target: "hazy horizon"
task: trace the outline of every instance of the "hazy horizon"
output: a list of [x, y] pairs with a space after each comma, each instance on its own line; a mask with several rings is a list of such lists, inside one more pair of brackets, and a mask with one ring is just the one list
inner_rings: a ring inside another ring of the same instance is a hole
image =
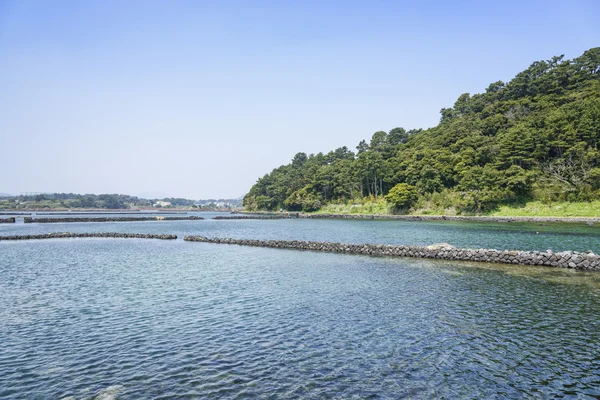
[[290, 160], [297, 152], [318, 153], [345, 146], [351, 149], [378, 130], [425, 128], [438, 124], [440, 108], [452, 106], [461, 93], [481, 93], [492, 81], [508, 81], [535, 61], [563, 54], [569, 60], [600, 44], [600, 3], [593, 1], [558, 1], [504, 2], [495, 6], [469, 1], [458, 4], [443, 2], [305, 2], [301, 4], [270, 2], [211, 2], [5, 1], [0, 3], [0, 136], [3, 152], [0, 158], [0, 191], [16, 195], [25, 192], [119, 193], [140, 196], [147, 194], [194, 199], [236, 198], [246, 193], [258, 178]]
[[[14, 197], [37, 194], [47, 195], [56, 194], [71, 193], [75, 195], [101, 195], [106, 194], [115, 195], [113, 194], [122, 195], [126, 195], [133, 196], [137, 197], [141, 199], [154, 199], [177, 198], [174, 196], [164, 195], [159, 192], [157, 194], [147, 193], [136, 194], [128, 193], [84, 193], [62, 192], [30, 192], [12, 193], [0, 192], [0, 197], [12, 196]], [[239, 196], [233, 197], [217, 197], [195, 198], [185, 198], [188, 200], [197, 200], [201, 201], [210, 200], [240, 200], [243, 195]]]

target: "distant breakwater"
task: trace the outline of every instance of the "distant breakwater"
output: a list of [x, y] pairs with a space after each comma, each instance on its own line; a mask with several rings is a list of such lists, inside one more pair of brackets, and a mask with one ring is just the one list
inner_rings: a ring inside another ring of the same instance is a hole
[[0, 215], [31, 215], [31, 213], [27, 212], [28, 213], [22, 212], [8, 212], [2, 211], [4, 212], [0, 212]]
[[174, 211], [168, 212], [131, 210], [132, 211], [80, 211], [76, 212], [70, 211], [41, 212], [36, 212], [36, 215], [92, 215], [121, 215], [126, 214], [149, 215], [163, 215], [184, 214], [188, 213], [184, 211]]
[[0, 236], [0, 241], [30, 240], [41, 239], [72, 238], [126, 238], [149, 239], [172, 240], [177, 239], [177, 235], [161, 234], [147, 234], [125, 233], [82, 233], [60, 232], [53, 233], [28, 235], [22, 235]]
[[177, 217], [164, 217], [159, 216], [155, 217], [100, 217], [80, 218], [76, 217], [58, 218], [40, 218], [24, 217], [24, 223], [60, 223], [83, 222], [125, 222], [148, 221], [163, 221], [186, 220], [202, 220], [205, 218], [197, 216]]
[[0, 223], [15, 223], [16, 219], [13, 217], [9, 218], [0, 218]]
[[244, 215], [222, 216], [216, 216], [212, 219], [219, 220], [243, 220], [250, 219], [254, 220], [258, 219], [263, 220], [288, 219], [293, 218], [290, 214], [286, 214], [282, 215]]
[[456, 261], [466, 261], [509, 264], [546, 266], [584, 270], [600, 271], [600, 256], [590, 252], [586, 253], [567, 251], [559, 252], [545, 251], [547, 252], [485, 249], [460, 249], [448, 244], [439, 244], [427, 246], [413, 246], [378, 244], [349, 244], [330, 242], [236, 239], [228, 238], [211, 238], [199, 236], [184, 236], [185, 241], [221, 244], [231, 244], [248, 246], [316, 251], [360, 255], [425, 258]]

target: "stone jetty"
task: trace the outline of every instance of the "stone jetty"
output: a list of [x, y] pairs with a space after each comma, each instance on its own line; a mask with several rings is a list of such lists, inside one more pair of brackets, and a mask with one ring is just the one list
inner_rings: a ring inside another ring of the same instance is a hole
[[73, 238], [125, 238], [169, 240], [177, 239], [177, 235], [163, 234], [147, 234], [125, 233], [82, 233], [60, 232], [55, 232], [55, 233], [24, 235], [0, 236], [0, 241], [30, 240], [39, 239]]
[[15, 223], [16, 219], [13, 217], [9, 218], [0, 218], [0, 223]]
[[167, 217], [158, 216], [154, 217], [91, 217], [87, 218], [83, 217], [68, 217], [60, 218], [62, 217], [50, 218], [40, 218], [24, 217], [24, 223], [60, 223], [83, 222], [126, 222], [149, 221], [164, 221], [187, 220], [202, 220], [205, 218], [197, 216], [175, 217]]
[[326, 242], [272, 240], [235, 239], [229, 238], [211, 238], [199, 236], [184, 236], [185, 241], [212, 243], [221, 244], [232, 244], [248, 246], [316, 251], [361, 255], [424, 258], [450, 260], [525, 265], [532, 265], [600, 271], [600, 256], [590, 252], [585, 253], [572, 251], [554, 252], [548, 250], [544, 252], [534, 251], [498, 250], [492, 249], [460, 249], [448, 244], [438, 244], [427, 246], [413, 246], [378, 244], [350, 244]]

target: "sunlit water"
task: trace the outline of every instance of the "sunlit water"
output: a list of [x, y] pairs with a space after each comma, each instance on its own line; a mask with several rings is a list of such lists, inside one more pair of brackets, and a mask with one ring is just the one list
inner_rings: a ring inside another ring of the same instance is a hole
[[[599, 398], [600, 385], [600, 274], [548, 268], [505, 266], [425, 260], [380, 258], [187, 242], [131, 239], [57, 239], [41, 241], [0, 242], [0, 399], [95, 398], [139, 399], [144, 398], [507, 398], [534, 397]], [[559, 249], [581, 242], [580, 249], [600, 250], [596, 227], [567, 225], [568, 234], [560, 234], [556, 225], [494, 225], [451, 223], [413, 223], [394, 221], [310, 221], [306, 220], [246, 221], [205, 221], [0, 225], [0, 235], [59, 231], [86, 232], [112, 231], [150, 233], [200, 234], [208, 236], [327, 240], [331, 241], [426, 244], [444, 241], [460, 247]]]
[[180, 236], [193, 235], [240, 238], [297, 240], [332, 241], [351, 243], [374, 243], [419, 245], [446, 242], [460, 248], [488, 248], [544, 251], [550, 249], [557, 251], [568, 250], [583, 251], [592, 250], [600, 254], [600, 225], [592, 225], [568, 223], [490, 223], [455, 221], [333, 220], [292, 219], [272, 220], [211, 220], [216, 215], [231, 215], [225, 213], [197, 212], [187, 214], [203, 216], [207, 220], [189, 221], [160, 221], [97, 223], [67, 223], [23, 224], [0, 224], [0, 235], [45, 233], [50, 232], [118, 232], [141, 233], [172, 233]]

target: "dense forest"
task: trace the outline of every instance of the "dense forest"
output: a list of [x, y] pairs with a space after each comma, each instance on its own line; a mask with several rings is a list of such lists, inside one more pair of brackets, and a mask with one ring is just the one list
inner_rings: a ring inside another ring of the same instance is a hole
[[354, 152], [344, 146], [324, 154], [296, 153], [290, 164], [281, 166], [259, 179], [244, 198], [244, 206], [250, 210], [273, 210], [278, 209], [314, 211], [329, 203], [353, 203], [383, 198], [401, 213], [428, 204], [433, 207], [454, 210], [458, 213], [479, 213], [488, 211], [501, 204], [535, 199], [546, 202], [563, 201], [589, 201], [600, 197], [600, 153], [598, 147], [600, 136], [600, 46], [572, 60], [565, 60], [563, 55], [535, 62], [507, 83], [500, 81], [490, 84], [484, 93], [471, 95], [467, 93], [460, 95], [452, 107], [442, 109], [439, 125], [429, 129], [407, 130], [399, 128], [374, 133], [369, 141], [361, 141]]

